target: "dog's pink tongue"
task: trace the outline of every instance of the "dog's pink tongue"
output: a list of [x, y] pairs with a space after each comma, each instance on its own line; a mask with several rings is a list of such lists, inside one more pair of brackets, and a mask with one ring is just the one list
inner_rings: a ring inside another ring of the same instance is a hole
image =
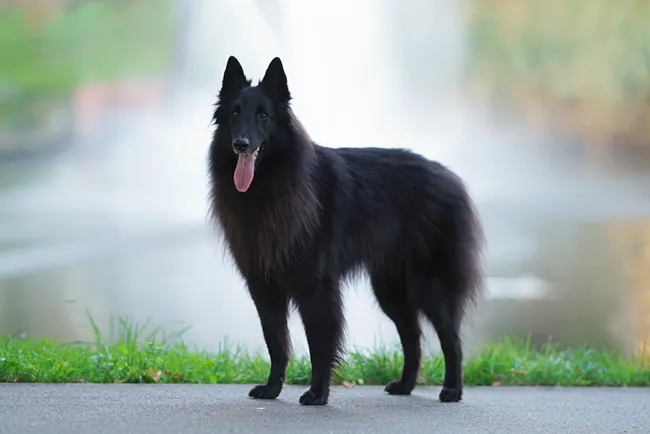
[[252, 154], [239, 154], [237, 163], [234, 174], [234, 182], [237, 190], [242, 193], [246, 192], [249, 188], [253, 180], [254, 172], [255, 156]]

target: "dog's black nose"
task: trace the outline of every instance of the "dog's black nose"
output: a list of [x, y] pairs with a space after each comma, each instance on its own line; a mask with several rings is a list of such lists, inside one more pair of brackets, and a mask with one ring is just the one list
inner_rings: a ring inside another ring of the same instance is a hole
[[236, 152], [243, 153], [248, 151], [250, 147], [250, 141], [249, 139], [244, 137], [240, 137], [233, 140], [233, 148]]

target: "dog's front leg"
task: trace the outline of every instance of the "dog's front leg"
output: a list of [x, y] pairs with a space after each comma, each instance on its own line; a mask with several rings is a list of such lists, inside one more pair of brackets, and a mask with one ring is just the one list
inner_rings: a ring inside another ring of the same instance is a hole
[[248, 285], [252, 298], [257, 309], [271, 362], [270, 372], [266, 384], [254, 387], [249, 393], [249, 397], [260, 399], [275, 399], [281, 392], [284, 382], [290, 355], [290, 339], [288, 331], [288, 296], [272, 285], [249, 281]]
[[304, 326], [309, 348], [312, 368], [311, 388], [301, 396], [299, 402], [304, 405], [325, 405], [328, 401], [332, 371], [335, 362], [339, 361], [342, 349], [344, 324], [343, 305], [338, 281], [319, 278], [317, 282], [312, 282], [313, 286], [307, 287], [296, 299], [298, 307]]

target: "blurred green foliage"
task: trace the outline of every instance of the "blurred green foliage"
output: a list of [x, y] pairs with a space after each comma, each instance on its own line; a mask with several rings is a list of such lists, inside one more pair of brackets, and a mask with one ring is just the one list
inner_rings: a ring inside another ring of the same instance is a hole
[[37, 28], [31, 27], [24, 10], [14, 7], [0, 5], [0, 89], [13, 88], [23, 95], [60, 94], [71, 90], [80, 82], [86, 80], [114, 80], [127, 75], [160, 75], [170, 63], [172, 42], [172, 9], [170, 0], [140, 0], [136, 2], [95, 1], [64, 8], [53, 18]]
[[467, 13], [469, 52], [466, 75], [468, 88], [480, 97], [507, 107], [529, 126], [576, 138], [589, 147], [589, 155], [602, 163], [609, 158], [601, 150], [625, 147], [633, 157], [640, 148], [650, 147], [650, 0], [467, 0]]
[[536, 88], [563, 98], [586, 98], [615, 103], [650, 94], [650, 1], [644, 0], [469, 0], [468, 11], [470, 50], [468, 73], [472, 79], [497, 88]]

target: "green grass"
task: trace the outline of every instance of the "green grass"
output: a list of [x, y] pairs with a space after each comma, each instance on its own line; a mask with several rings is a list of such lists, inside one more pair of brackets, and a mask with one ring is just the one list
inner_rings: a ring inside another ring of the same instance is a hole
[[[134, 323], [121, 318], [111, 323], [110, 336], [104, 336], [91, 318], [96, 342], [67, 344], [8, 337], [0, 339], [0, 380], [7, 382], [28, 382], [157, 383], [259, 383], [265, 381], [270, 366], [262, 355], [249, 354], [238, 347], [224, 343], [215, 353], [188, 348], [181, 339], [185, 329], [169, 334], [145, 324]], [[627, 358], [615, 351], [582, 348], [564, 349], [551, 343], [538, 350], [534, 349], [527, 342], [504, 340], [490, 344], [468, 356], [463, 369], [466, 385], [546, 385], [579, 386], [650, 386], [650, 366], [639, 358]], [[402, 353], [397, 348], [350, 352], [335, 373], [335, 382], [357, 384], [384, 384], [398, 377], [402, 366]], [[444, 365], [442, 357], [434, 354], [423, 358], [420, 384], [440, 385], [443, 379]], [[288, 384], [308, 384], [310, 376], [309, 358], [299, 357], [290, 362], [286, 380]]]

